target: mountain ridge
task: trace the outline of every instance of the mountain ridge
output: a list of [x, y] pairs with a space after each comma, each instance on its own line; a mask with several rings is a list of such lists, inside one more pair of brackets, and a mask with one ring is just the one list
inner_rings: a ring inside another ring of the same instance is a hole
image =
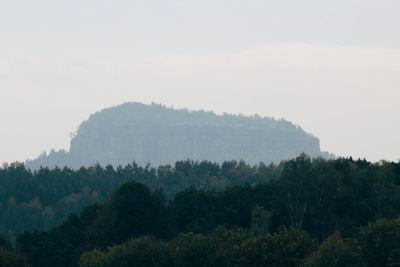
[[195, 160], [207, 160], [219, 162], [227, 160], [243, 160], [253, 164], [261, 162], [270, 163], [293, 158], [304, 152], [312, 157], [333, 158], [330, 154], [320, 150], [319, 139], [303, 130], [300, 126], [286, 120], [256, 115], [251, 116], [228, 114], [218, 115], [212, 111], [180, 109], [169, 108], [160, 104], [154, 104], [148, 105], [136, 102], [128, 102], [123, 104], [103, 109], [94, 113], [86, 120], [81, 123], [76, 133], [72, 138], [69, 151], [61, 150], [40, 155], [37, 159], [27, 161], [26, 165], [34, 170], [42, 166], [52, 167], [57, 166], [61, 167], [66, 166], [76, 168], [93, 165], [97, 162], [103, 165], [124, 165], [133, 161], [142, 164], [150, 164], [154, 165], [171, 164], [178, 160], [184, 160], [189, 158]]

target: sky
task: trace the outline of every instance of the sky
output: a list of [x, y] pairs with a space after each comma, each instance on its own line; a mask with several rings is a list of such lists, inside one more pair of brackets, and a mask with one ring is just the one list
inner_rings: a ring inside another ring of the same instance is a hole
[[396, 161], [400, 160], [400, 26], [400, 1], [394, 0], [283, 0], [279, 1], [265, 0], [240, 1], [236, 0], [148, 0], [144, 1], [100, 0], [14, 0], [0, 2], [0, 162], [25, 161], [51, 149], [68, 149], [71, 136], [89, 115], [101, 109], [131, 101], [146, 103], [160, 103], [170, 107], [211, 110], [220, 113], [258, 114], [263, 116], [288, 119], [320, 139], [321, 149], [339, 155], [377, 161], [382, 159]]

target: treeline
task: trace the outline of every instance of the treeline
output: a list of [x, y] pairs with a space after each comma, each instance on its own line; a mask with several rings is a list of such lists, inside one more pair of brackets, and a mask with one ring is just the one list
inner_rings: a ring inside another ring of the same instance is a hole
[[[321, 242], [311, 238], [305, 231], [282, 228], [276, 233], [260, 232], [252, 227], [246, 230], [238, 228], [230, 229], [219, 227], [214, 231], [206, 234], [182, 233], [170, 240], [163, 240], [148, 236], [140, 236], [118, 245], [113, 245], [103, 249], [97, 248], [84, 253], [79, 257], [78, 264], [72, 262], [77, 256], [68, 254], [68, 250], [57, 253], [58, 259], [54, 261], [33, 262], [33, 265], [29, 264], [26, 256], [1, 243], [0, 248], [0, 266], [7, 267], [54, 266], [103, 267], [157, 267], [178, 266], [199, 267], [206, 266], [215, 267], [234, 266], [239, 267], [282, 266], [324, 267], [328, 266], [337, 267], [350, 266], [354, 267], [381, 266], [398, 266], [400, 262], [400, 251], [399, 247], [400, 233], [400, 219], [380, 219], [375, 222], [362, 227], [353, 238], [343, 238], [338, 231]], [[48, 257], [53, 257], [56, 253], [51, 253]], [[60, 249], [54, 245], [53, 249]]]
[[205, 161], [201, 162], [195, 162], [189, 160], [176, 162], [174, 166], [167, 165], [156, 168], [149, 166], [139, 166], [135, 163], [122, 167], [115, 168], [111, 166], [102, 167], [98, 164], [87, 168], [83, 167], [77, 170], [65, 167], [52, 169], [46, 168], [41, 168], [35, 171], [28, 170], [22, 163], [4, 164], [0, 170], [0, 231], [14, 237], [23, 231], [44, 230], [62, 223], [69, 214], [78, 212], [85, 206], [105, 201], [114, 190], [127, 181], [137, 181], [147, 185], [152, 189], [162, 188], [167, 197], [171, 198], [178, 192], [191, 186], [207, 190], [213, 189], [220, 190], [232, 185], [255, 184], [267, 182], [278, 177], [281, 167], [273, 165], [267, 166], [263, 164], [256, 166], [251, 166], [241, 162], [232, 161], [219, 164]]
[[219, 226], [214, 232], [207, 234], [196, 234], [192, 233], [180, 234], [174, 240], [164, 241], [146, 236], [136, 238], [120, 245], [113, 245], [102, 251], [97, 249], [84, 253], [80, 258], [79, 267], [129, 267], [133, 266], [146, 267], [188, 266], [193, 267], [249, 267], [272, 266], [291, 267], [289, 266], [320, 267], [334, 266], [339, 267], [350, 266], [354, 267], [371, 266], [399, 266], [400, 260], [399, 242], [400, 238], [400, 219], [389, 220], [382, 219], [361, 228], [354, 238], [344, 238], [338, 233], [334, 233], [321, 243], [318, 242], [303, 231], [284, 228], [275, 233], [255, 233], [251, 227], [248, 231], [242, 229], [230, 230]]
[[[226, 173], [232, 172], [239, 177], [248, 177], [252, 184], [229, 186], [222, 190], [209, 189], [202, 183], [203, 188], [190, 187], [179, 192], [170, 200], [162, 189], [133, 181], [127, 182], [113, 192], [107, 201], [86, 207], [79, 215], [73, 214], [59, 226], [47, 231], [24, 232], [16, 238], [16, 251], [26, 256], [32, 267], [63, 266], [246, 266], [394, 266], [400, 262], [400, 194], [400, 163], [388, 162], [370, 163], [364, 160], [342, 159], [334, 160], [312, 159], [304, 155], [276, 166], [249, 167], [243, 163], [235, 163], [232, 168], [225, 168], [217, 164], [207, 163], [179, 162], [186, 168], [178, 168], [182, 173], [182, 181], [196, 173], [200, 180], [207, 181], [206, 177], [216, 181]], [[161, 179], [157, 170], [153, 177]], [[170, 169], [177, 173], [177, 166]]]

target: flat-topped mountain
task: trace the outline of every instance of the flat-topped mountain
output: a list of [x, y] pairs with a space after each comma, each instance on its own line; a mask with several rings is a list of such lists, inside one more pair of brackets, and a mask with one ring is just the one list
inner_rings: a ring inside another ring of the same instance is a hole
[[200, 111], [191, 111], [184, 109], [174, 109], [156, 104], [147, 105], [139, 103], [126, 103], [121, 105], [105, 109], [91, 115], [88, 120], [82, 122], [76, 134], [71, 141], [69, 152], [60, 151], [43, 154], [36, 159], [26, 162], [28, 167], [35, 169], [41, 166], [63, 166], [78, 167], [92, 165], [98, 162], [102, 165], [124, 165], [134, 161], [140, 164], [149, 164], [156, 165], [173, 163], [178, 160], [190, 159], [221, 162], [227, 160], [244, 160], [249, 163], [263, 163], [277, 162], [295, 157], [304, 152], [313, 157], [329, 157], [328, 153], [320, 151], [319, 140], [299, 127], [288, 121], [265, 117], [224, 114], [218, 115], [212, 112]]

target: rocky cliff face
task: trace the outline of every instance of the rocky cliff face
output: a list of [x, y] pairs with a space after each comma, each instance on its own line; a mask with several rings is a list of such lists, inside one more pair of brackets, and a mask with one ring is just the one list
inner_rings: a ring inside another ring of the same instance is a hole
[[76, 135], [71, 141], [70, 152], [60, 151], [41, 156], [35, 160], [27, 162], [28, 167], [35, 168], [41, 166], [68, 166], [76, 168], [82, 166], [92, 165], [98, 162], [103, 165], [124, 165], [133, 161], [143, 165], [149, 163], [153, 165], [170, 164], [178, 160], [190, 159], [197, 160], [206, 160], [220, 162], [227, 160], [244, 160], [249, 163], [258, 164], [261, 160], [265, 163], [276, 162], [295, 157], [304, 152], [313, 157], [321, 156], [326, 157], [330, 155], [320, 152], [319, 140], [299, 127], [287, 121], [257, 116], [248, 117], [239, 115], [217, 115], [212, 112], [180, 110], [171, 109], [160, 105], [146, 105], [138, 103], [127, 103], [122, 105], [106, 109], [91, 115], [89, 119], [81, 124]]

